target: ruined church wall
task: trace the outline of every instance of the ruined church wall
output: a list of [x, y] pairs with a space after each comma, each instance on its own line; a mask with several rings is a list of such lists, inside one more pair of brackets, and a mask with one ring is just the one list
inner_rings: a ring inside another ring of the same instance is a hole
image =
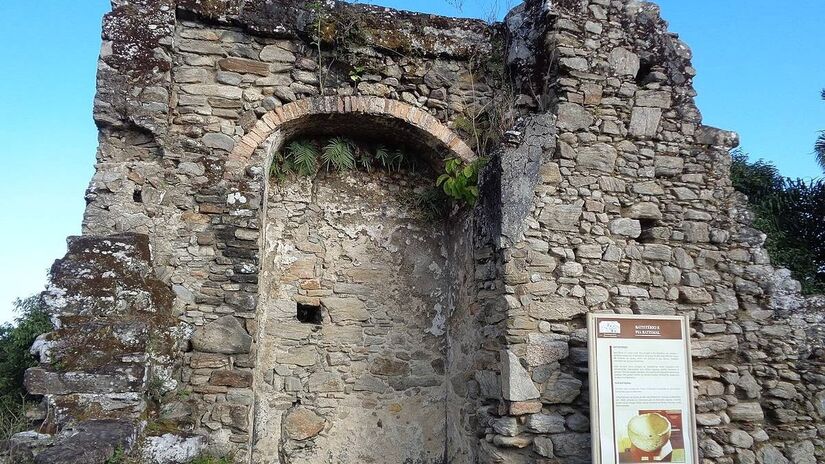
[[[469, 77], [468, 53], [482, 52], [486, 47], [468, 47], [457, 37], [486, 38], [491, 33], [480, 23], [458, 21], [438, 26], [446, 38], [438, 47], [456, 44], [451, 55], [430, 54], [432, 44], [405, 43], [381, 49], [349, 45], [336, 48], [334, 57], [326, 50], [321, 66], [335, 64], [322, 84], [319, 79], [317, 49], [290, 31], [259, 33], [248, 22], [242, 27], [214, 20], [208, 12], [187, 4], [178, 6], [174, 20], [165, 15], [167, 35], [159, 41], [169, 68], [164, 82], [148, 90], [168, 97], [165, 117], [158, 116], [150, 123], [118, 108], [113, 115], [106, 99], [136, 86], [111, 77], [107, 56], [103, 56], [97, 118], [102, 127], [97, 169], [87, 195], [89, 202], [84, 220], [84, 234], [93, 235], [132, 232], [150, 235], [155, 272], [176, 291], [175, 312], [189, 333], [195, 332], [194, 351], [185, 353], [179, 388], [189, 396], [173, 409], [176, 421], [180, 413], [189, 417], [185, 429], [209, 435], [212, 449], [220, 454], [238, 449], [245, 454], [253, 439], [256, 411], [251, 378], [260, 354], [247, 337], [255, 337], [263, 321], [258, 319], [259, 267], [263, 254], [257, 238], [261, 230], [270, 142], [259, 143], [251, 160], [233, 164], [231, 152], [237, 152], [263, 116], [287, 104], [325, 95], [352, 96], [353, 104], [366, 102], [359, 97], [380, 97], [420, 109], [420, 113], [402, 112], [410, 121], [391, 116], [402, 124], [421, 124], [423, 113], [446, 124], [462, 115], [467, 105], [489, 96], [490, 88], [476, 88]], [[375, 129], [374, 125], [347, 123], [337, 133], [325, 122], [298, 122], [282, 132], [281, 138], [304, 129], [352, 136]], [[126, 29], [113, 31], [103, 49], [116, 51], [135, 24], [118, 24]], [[414, 148], [430, 147], [418, 140], [435, 136], [388, 127], [383, 131], [412, 140]], [[111, 17], [136, 21], [129, 5], [114, 11]], [[211, 337], [214, 327], [232, 325], [231, 337]], [[426, 20], [427, 16], [401, 15], [398, 24]], [[460, 140], [455, 139], [453, 145], [432, 147], [433, 151], [458, 149]], [[147, 1], [148, 8], [159, 13], [164, 6]], [[266, 331], [255, 343], [272, 343]], [[383, 16], [371, 9], [362, 14], [366, 18]], [[362, 113], [367, 108], [360, 106], [351, 110]]]
[[[594, 311], [647, 314], [685, 314], [691, 317], [702, 458], [709, 463], [807, 463], [822, 460], [823, 385], [821, 300], [804, 300], [788, 275], [772, 267], [742, 200], [730, 187], [728, 150], [736, 144], [734, 134], [703, 126], [695, 103], [689, 49], [667, 30], [654, 5], [621, 0], [530, 1], [507, 19], [509, 70], [522, 118], [505, 137], [482, 177], [482, 202], [469, 216], [453, 217], [443, 230], [411, 219], [399, 185], [418, 185], [422, 179], [376, 175], [372, 181], [387, 201], [378, 204], [354, 186], [364, 178], [319, 179], [315, 197], [305, 184], [270, 185], [267, 172], [273, 151], [296, 134], [319, 132], [341, 136], [365, 131], [420, 142], [415, 149], [434, 158], [474, 155], [454, 131], [471, 113], [470, 104], [488, 101], [495, 89], [473, 77], [478, 54], [492, 56], [499, 29], [478, 23], [353, 6], [367, 21], [361, 39], [379, 46], [341, 45], [323, 85], [318, 77], [318, 58], [306, 31], [312, 16], [297, 2], [216, 2], [139, 0], [117, 3], [105, 22], [94, 115], [101, 131], [96, 173], [88, 190], [83, 243], [66, 260], [95, 260], [85, 252], [141, 242], [134, 256], [153, 301], [133, 305], [129, 292], [95, 293], [75, 308], [59, 306], [77, 280], [58, 274], [48, 293], [63, 328], [41, 347], [44, 363], [26, 380], [31, 391], [45, 393], [50, 406], [61, 406], [52, 424], [60, 427], [83, 419], [157, 417], [205, 440], [210, 450], [244, 462], [257, 456], [303, 459], [310, 450], [341, 450], [339, 430], [359, 432], [379, 422], [357, 415], [369, 410], [407, 418], [413, 390], [441, 398], [447, 462], [590, 462], [585, 316]], [[151, 322], [164, 343], [160, 352], [133, 337], [110, 347], [121, 359], [88, 364], [66, 365], [63, 348], [90, 344], [113, 323], [140, 322], [153, 307], [163, 308]], [[327, 215], [340, 206], [332, 186], [366, 202], [365, 212], [387, 215], [359, 219], [367, 230], [389, 221], [401, 227], [395, 237], [422, 239], [428, 253], [394, 253], [395, 241], [342, 234], [355, 212]], [[295, 324], [296, 302], [318, 301], [330, 317], [318, 332]], [[435, 295], [402, 293], [423, 255], [439, 270], [425, 273]], [[349, 247], [391, 272], [357, 283]], [[312, 440], [288, 440], [287, 412], [315, 434]], [[370, 320], [333, 321], [334, 306], [345, 311], [368, 312]], [[384, 308], [417, 300], [426, 311], [394, 314]], [[437, 304], [445, 312], [444, 334], [432, 334]], [[91, 300], [128, 308], [123, 314], [86, 305]], [[134, 237], [106, 239], [120, 233], [148, 234], [148, 241]], [[370, 372], [377, 364], [409, 375]], [[166, 397], [156, 411], [148, 396]], [[429, 386], [402, 385], [419, 379]]]
[[[799, 286], [773, 268], [763, 247], [764, 237], [749, 226], [744, 203], [730, 186], [728, 150], [736, 145], [736, 135], [704, 126], [693, 100], [691, 50], [668, 31], [655, 5], [608, 1], [568, 1], [527, 5], [551, 24], [534, 51], [558, 57], [534, 73], [545, 77], [545, 100], [557, 117], [558, 145], [552, 153], [545, 150], [530, 213], [522, 223], [523, 237], [504, 244], [503, 252], [508, 311], [507, 349], [528, 372], [509, 379], [523, 389], [531, 381], [536, 390], [510, 403], [510, 410], [491, 416], [486, 440], [496, 446], [491, 461], [591, 462], [585, 317], [591, 311], [644, 314], [685, 314], [691, 318], [700, 449], [703, 462], [787, 462], [815, 462], [822, 445], [815, 422], [821, 420], [822, 362], [816, 359], [799, 320], [790, 324], [786, 314], [809, 309], [799, 296]], [[514, 363], [502, 352], [502, 366]], [[817, 323], [813, 313], [806, 323]]]

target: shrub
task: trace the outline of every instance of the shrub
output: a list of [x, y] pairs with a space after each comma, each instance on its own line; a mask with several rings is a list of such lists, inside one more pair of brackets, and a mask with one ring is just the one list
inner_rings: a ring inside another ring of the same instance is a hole
[[20, 398], [26, 395], [22, 384], [25, 371], [30, 367], [37, 365], [37, 361], [28, 351], [36, 338], [41, 334], [51, 331], [52, 327], [49, 316], [39, 296], [33, 296], [22, 300], [18, 299], [14, 304], [15, 308], [19, 315], [13, 324], [8, 323], [0, 325], [0, 397]]
[[26, 430], [30, 425], [25, 413], [29, 399], [23, 387], [23, 379], [26, 369], [37, 365], [37, 361], [28, 350], [38, 335], [52, 330], [51, 322], [39, 296], [33, 296], [23, 300], [18, 299], [14, 304], [16, 310], [19, 314], [14, 323], [0, 324], [0, 441], [6, 440], [16, 433]]
[[774, 264], [788, 268], [802, 285], [804, 294], [825, 293], [825, 220], [825, 182], [821, 179], [808, 180], [782, 178], [775, 166], [762, 160], [750, 162], [746, 154], [736, 150], [732, 155], [731, 177], [735, 188], [748, 196], [749, 205], [755, 216], [754, 227], [767, 234], [766, 247]]

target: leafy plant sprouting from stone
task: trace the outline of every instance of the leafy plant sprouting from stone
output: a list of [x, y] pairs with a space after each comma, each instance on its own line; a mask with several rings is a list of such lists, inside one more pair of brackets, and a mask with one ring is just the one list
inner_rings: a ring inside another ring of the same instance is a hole
[[345, 171], [361, 168], [369, 172], [377, 167], [390, 171], [399, 171], [404, 167], [415, 169], [415, 159], [407, 156], [401, 148], [390, 148], [380, 144], [372, 146], [358, 143], [348, 138], [339, 136], [327, 139], [298, 139], [289, 143], [284, 151], [276, 153], [271, 166], [271, 176], [276, 179], [281, 180], [292, 174], [296, 174], [300, 176], [314, 176], [322, 168], [326, 171]]
[[[291, 176], [313, 177], [321, 171], [328, 172], [358, 169], [371, 172], [375, 169], [383, 169], [390, 172], [397, 172], [403, 169], [416, 170], [416, 158], [408, 156], [401, 147], [391, 147], [381, 144], [371, 144], [359, 143], [346, 137], [338, 136], [330, 138], [314, 138], [296, 139], [289, 143], [284, 150], [275, 153], [270, 169], [271, 177], [280, 182]], [[450, 158], [444, 162], [444, 171], [437, 179], [433, 187], [416, 194], [409, 202], [421, 209], [427, 218], [432, 219], [442, 218], [448, 213], [450, 200], [471, 206], [475, 204], [479, 197], [478, 180], [479, 173], [486, 160], [480, 159], [468, 163], [457, 158]]]
[[463, 202], [469, 205], [474, 205], [479, 197], [478, 179], [480, 170], [486, 161], [485, 159], [481, 158], [469, 163], [464, 162], [457, 158], [451, 158], [445, 161], [445, 173], [440, 176], [437, 180], [437, 184], [449, 197]]

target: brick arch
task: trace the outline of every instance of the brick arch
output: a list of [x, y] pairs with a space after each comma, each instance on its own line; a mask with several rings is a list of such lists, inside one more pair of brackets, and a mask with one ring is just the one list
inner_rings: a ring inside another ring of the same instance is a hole
[[453, 131], [429, 113], [404, 102], [377, 97], [353, 96], [331, 96], [304, 99], [286, 104], [262, 116], [255, 125], [236, 145], [230, 155], [228, 164], [238, 166], [249, 165], [257, 148], [276, 131], [298, 127], [301, 122], [318, 116], [345, 115], [350, 114], [386, 118], [410, 127], [429, 138], [430, 142], [445, 148], [453, 155], [467, 161], [471, 161], [477, 158], [471, 147]]

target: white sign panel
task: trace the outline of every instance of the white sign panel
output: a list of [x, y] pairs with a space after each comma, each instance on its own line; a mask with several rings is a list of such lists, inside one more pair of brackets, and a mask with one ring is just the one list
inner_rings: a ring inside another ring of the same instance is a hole
[[590, 314], [588, 320], [590, 368], [591, 414], [594, 462], [601, 464], [637, 464], [663, 462], [698, 464], [694, 401], [693, 394], [689, 328], [687, 318], [674, 316], [650, 316], [599, 314]]

